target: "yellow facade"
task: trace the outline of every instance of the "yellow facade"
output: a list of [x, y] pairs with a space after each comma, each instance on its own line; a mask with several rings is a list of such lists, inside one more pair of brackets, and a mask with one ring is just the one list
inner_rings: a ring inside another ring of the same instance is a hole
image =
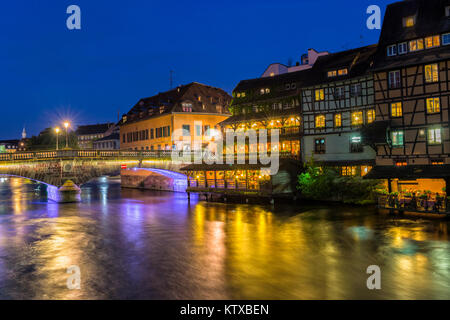
[[[135, 122], [125, 123], [120, 127], [121, 150], [155, 150], [170, 150], [174, 149], [179, 150], [194, 149], [194, 143], [207, 143], [212, 139], [218, 123], [227, 119], [230, 115], [222, 114], [192, 113], [178, 113], [174, 112], [141, 120]], [[189, 134], [182, 134], [183, 127], [189, 126]]]

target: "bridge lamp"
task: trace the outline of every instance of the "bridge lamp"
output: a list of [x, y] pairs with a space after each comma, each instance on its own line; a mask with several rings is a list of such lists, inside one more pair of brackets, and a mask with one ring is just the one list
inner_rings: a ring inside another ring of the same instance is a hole
[[59, 148], [59, 143], [58, 141], [60, 129], [61, 128], [57, 127], [55, 128], [56, 138], [56, 150], [60, 149]]
[[66, 133], [66, 149], [68, 149], [68, 128], [70, 127], [70, 123], [67, 121], [62, 125], [64, 125]]

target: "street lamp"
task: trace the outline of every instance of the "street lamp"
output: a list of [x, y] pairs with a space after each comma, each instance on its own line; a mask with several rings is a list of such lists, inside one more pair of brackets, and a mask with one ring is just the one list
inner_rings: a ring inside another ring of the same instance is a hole
[[63, 125], [64, 125], [66, 133], [66, 149], [68, 149], [68, 129], [70, 125], [70, 123], [66, 121]]
[[58, 141], [60, 129], [61, 128], [57, 127], [55, 128], [56, 138], [56, 150], [59, 150], [59, 143]]

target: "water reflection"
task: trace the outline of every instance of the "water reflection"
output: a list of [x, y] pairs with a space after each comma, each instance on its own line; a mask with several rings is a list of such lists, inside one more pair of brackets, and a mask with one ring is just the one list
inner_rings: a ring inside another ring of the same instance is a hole
[[[411, 299], [450, 298], [450, 244], [448, 240], [449, 222], [399, 219], [376, 215], [372, 210], [344, 207], [309, 207], [277, 206], [275, 211], [269, 206], [224, 204], [200, 202], [195, 197], [188, 202], [185, 194], [156, 192], [121, 189], [119, 180], [102, 178], [82, 188], [83, 203], [61, 205], [45, 201], [39, 185], [15, 178], [0, 182], [0, 298], [67, 299], [113, 298], [204, 299]], [[373, 264], [380, 265], [382, 272], [382, 291], [371, 291], [366, 288], [366, 267]], [[71, 265], [77, 265], [81, 268], [82, 290], [68, 290], [66, 269]]]

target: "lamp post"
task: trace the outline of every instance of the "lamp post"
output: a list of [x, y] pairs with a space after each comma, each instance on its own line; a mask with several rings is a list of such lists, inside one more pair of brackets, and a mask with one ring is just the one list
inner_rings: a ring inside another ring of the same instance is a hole
[[61, 128], [57, 127], [55, 128], [56, 138], [56, 150], [59, 150], [59, 140], [58, 142], [60, 129]]
[[70, 123], [66, 121], [65, 123], [64, 121], [64, 125], [66, 133], [66, 149], [68, 149], [68, 129], [70, 125]]

